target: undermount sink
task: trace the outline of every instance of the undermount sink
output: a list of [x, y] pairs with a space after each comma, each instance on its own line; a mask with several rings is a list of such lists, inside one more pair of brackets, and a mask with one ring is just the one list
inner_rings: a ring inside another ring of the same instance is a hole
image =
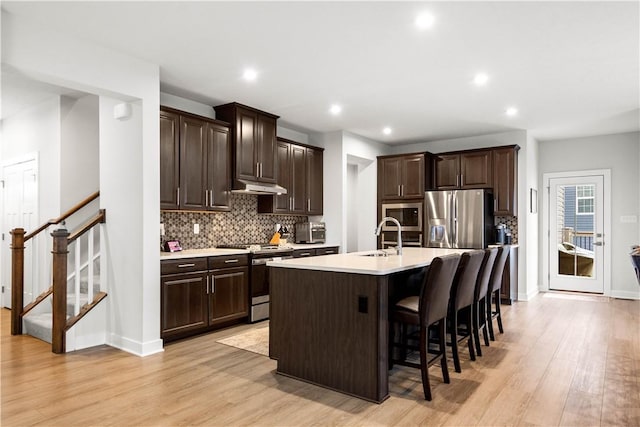
[[389, 255], [388, 253], [380, 251], [376, 252], [363, 254], [360, 254], [360, 256], [369, 257], [388, 257]]

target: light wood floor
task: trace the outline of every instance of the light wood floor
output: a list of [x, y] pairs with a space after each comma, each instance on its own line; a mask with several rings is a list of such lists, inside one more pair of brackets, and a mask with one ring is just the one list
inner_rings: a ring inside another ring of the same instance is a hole
[[1, 422], [3, 426], [42, 425], [255, 425], [274, 426], [323, 425], [589, 425], [640, 426], [640, 302], [558, 294], [541, 294], [529, 302], [520, 302], [504, 310], [505, 333], [496, 339], [477, 362], [471, 362], [463, 352], [462, 374], [455, 373], [450, 363], [451, 384], [442, 383], [438, 365], [430, 368], [434, 398], [431, 403], [423, 400], [419, 371], [398, 366], [390, 372], [391, 397], [380, 406], [275, 374], [275, 362], [264, 356], [220, 344], [216, 340], [256, 326], [246, 325], [168, 345], [162, 354], [141, 358], [105, 346], [63, 355], [53, 355], [48, 344], [27, 336], [10, 337], [8, 309], [1, 310]]

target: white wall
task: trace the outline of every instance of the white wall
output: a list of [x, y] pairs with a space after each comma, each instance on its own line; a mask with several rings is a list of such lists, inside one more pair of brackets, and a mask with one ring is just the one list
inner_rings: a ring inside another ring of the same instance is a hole
[[[640, 298], [640, 290], [629, 259], [630, 245], [640, 244], [640, 227], [638, 221], [640, 214], [640, 132], [629, 133], [539, 142], [539, 176], [545, 173], [599, 169], [611, 169], [611, 217], [612, 234], [604, 243], [611, 246], [612, 258], [611, 296], [623, 298]], [[624, 216], [636, 217], [636, 222], [630, 223], [621, 221]], [[538, 185], [542, 186], [541, 177]], [[539, 274], [543, 271], [540, 267]]]
[[[343, 162], [347, 164], [354, 164], [358, 166], [354, 192], [346, 194], [348, 199], [356, 198], [357, 208], [357, 251], [376, 250], [377, 240], [374, 232], [377, 225], [377, 156], [387, 154], [389, 146], [347, 132], [343, 132], [344, 156]], [[348, 238], [349, 231], [347, 227], [346, 232]]]
[[51, 218], [57, 217], [60, 213], [60, 137], [61, 133], [60, 128], [60, 96], [54, 96], [39, 104], [26, 109], [10, 117], [3, 120], [3, 137], [1, 146], [3, 163], [13, 163], [15, 159], [19, 159], [31, 153], [37, 153], [39, 157], [39, 179], [41, 183], [46, 183], [46, 192], [41, 184], [39, 194], [39, 205], [38, 224], [44, 223]]
[[[2, 11], [2, 59], [4, 64], [41, 81], [103, 97], [100, 102], [100, 178], [101, 206], [107, 209], [107, 224], [114, 218], [114, 226], [126, 217], [125, 230], [131, 232], [126, 235], [108, 224], [107, 231], [111, 263], [109, 268], [113, 277], [123, 281], [110, 281], [108, 291], [115, 296], [109, 300], [109, 318], [117, 324], [111, 332], [112, 344], [136, 354], [144, 355], [163, 350], [160, 335], [160, 294], [159, 290], [160, 270], [157, 246], [159, 214], [159, 67], [88, 42], [61, 34]], [[128, 126], [113, 124], [112, 111], [106, 110], [116, 101], [138, 101], [135, 120]], [[125, 310], [115, 304], [128, 299]], [[123, 186], [122, 179], [123, 174], [130, 178]], [[124, 140], [128, 145], [126, 153], [122, 151]]]
[[[1, 145], [3, 164], [13, 164], [27, 157], [31, 158], [35, 157], [38, 164], [38, 180], [39, 184], [36, 217], [31, 225], [34, 228], [60, 215], [60, 110], [60, 96], [54, 96], [36, 105], [27, 108], [3, 120], [3, 136]], [[51, 274], [51, 237], [45, 232], [40, 234], [26, 245], [25, 254], [25, 292], [34, 298], [50, 286]], [[10, 267], [2, 271], [3, 282], [10, 283]], [[11, 266], [6, 260], [12, 255], [3, 252], [1, 255], [5, 260], [5, 266]], [[9, 240], [8, 228], [3, 224], [3, 230]], [[22, 226], [29, 232], [29, 223]], [[9, 246], [2, 244], [3, 249]]]
[[[347, 240], [345, 245], [344, 252], [357, 252], [359, 247], [358, 241], [359, 233], [358, 226], [358, 222], [360, 219], [358, 197], [347, 197], [346, 213], [347, 221]], [[358, 163], [347, 163], [347, 195], [357, 195], [358, 181]]]
[[78, 99], [62, 96], [61, 100], [60, 129], [61, 134], [60, 155], [60, 203], [61, 211], [65, 211], [93, 193], [99, 190], [99, 133], [98, 110], [98, 96], [88, 95]]
[[340, 246], [342, 251], [344, 251], [346, 240], [343, 235], [346, 225], [346, 201], [345, 197], [346, 193], [346, 164], [343, 159], [342, 132], [336, 132], [311, 134], [309, 140], [312, 145], [324, 148], [323, 161], [323, 215], [313, 220], [324, 221], [327, 229], [326, 234], [326, 239], [327, 243]]
[[543, 194], [538, 190], [538, 205], [535, 213], [531, 213], [530, 192], [531, 188], [539, 190], [538, 182], [539, 172], [539, 143], [527, 133], [526, 143], [522, 145], [518, 155], [519, 159], [524, 159], [524, 165], [519, 160], [518, 192], [519, 196], [518, 215], [519, 241], [519, 270], [518, 275], [519, 279], [518, 300], [529, 300], [539, 292], [540, 284], [538, 272], [540, 236], [538, 227], [541, 208], [540, 198]]

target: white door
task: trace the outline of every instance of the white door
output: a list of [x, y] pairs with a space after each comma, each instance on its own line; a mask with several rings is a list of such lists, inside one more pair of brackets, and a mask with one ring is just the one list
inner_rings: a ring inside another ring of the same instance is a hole
[[[2, 172], [2, 182], [3, 186], [2, 197], [3, 201], [2, 224], [2, 238], [1, 259], [0, 279], [2, 287], [2, 306], [11, 307], [11, 236], [10, 231], [14, 228], [24, 228], [28, 232], [38, 226], [37, 221], [38, 182], [37, 163], [36, 159], [30, 159], [25, 161], [4, 166]], [[33, 271], [32, 267], [34, 261], [32, 257], [35, 252], [32, 245], [26, 245], [25, 252], [25, 276], [24, 280], [25, 292], [25, 301], [30, 301], [32, 291], [31, 287]]]
[[607, 241], [604, 231], [604, 175], [586, 175], [549, 178], [549, 234], [548, 238], [549, 270], [549, 289], [597, 293], [604, 293], [604, 251], [603, 246]]

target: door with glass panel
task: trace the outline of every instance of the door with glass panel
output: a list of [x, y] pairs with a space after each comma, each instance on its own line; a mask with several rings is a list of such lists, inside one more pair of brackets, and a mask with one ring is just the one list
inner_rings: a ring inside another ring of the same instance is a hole
[[554, 178], [549, 179], [549, 288], [553, 290], [563, 290], [598, 293], [604, 293], [604, 255], [603, 246], [605, 242], [604, 230], [604, 210], [603, 195], [604, 179], [601, 175]]

